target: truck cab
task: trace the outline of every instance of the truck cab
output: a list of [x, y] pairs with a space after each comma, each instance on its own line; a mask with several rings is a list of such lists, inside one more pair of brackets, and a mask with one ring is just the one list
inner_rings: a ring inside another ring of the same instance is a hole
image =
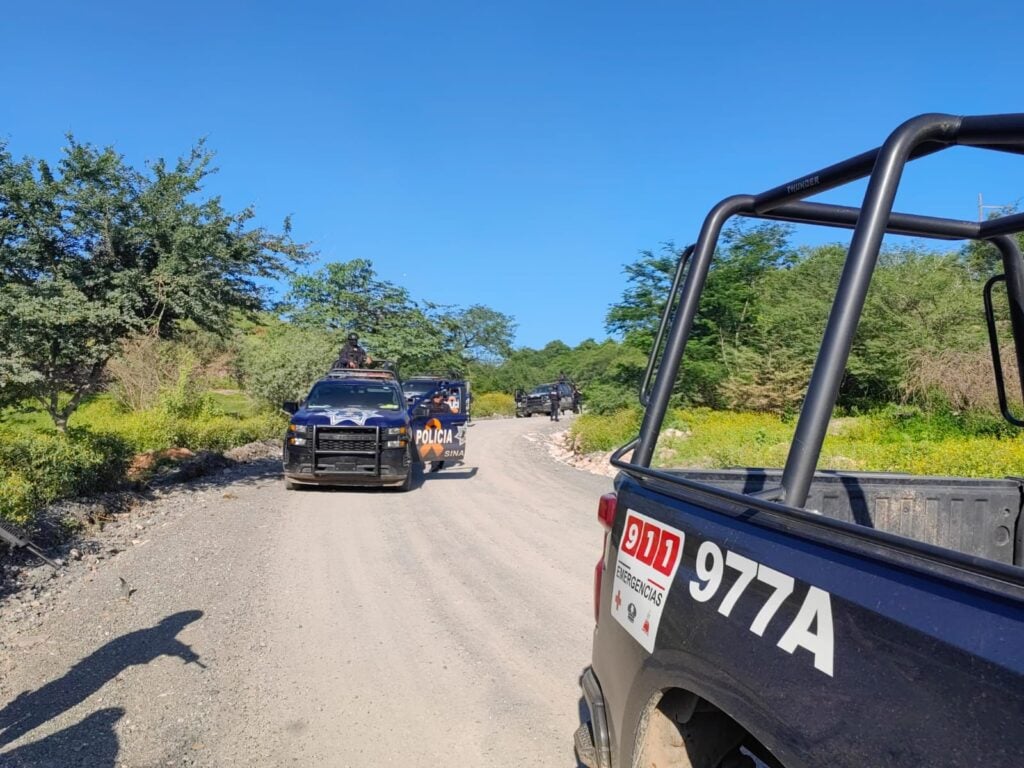
[[[591, 666], [580, 677], [589, 717], [574, 734], [577, 756], [589, 768], [680, 766], [692, 768], [771, 768], [969, 766], [1013, 768], [1024, 764], [1019, 725], [1024, 719], [1024, 480], [817, 470], [819, 458], [884, 233], [992, 242], [1002, 257], [1002, 273], [988, 280], [983, 292], [999, 406], [1008, 422], [1024, 426], [1010, 405], [997, 332], [1012, 334], [1016, 372], [1024, 375], [1024, 261], [1016, 234], [1024, 232], [1024, 216], [1016, 213], [980, 223], [892, 211], [900, 177], [910, 160], [957, 146], [1024, 154], [1024, 114], [963, 117], [930, 113], [899, 126], [881, 146], [756, 195], [742, 194], [723, 199], [707, 214], [697, 242], [680, 257], [639, 393], [645, 410], [639, 436], [613, 454], [616, 490], [599, 499], [597, 514], [605, 539], [594, 573], [595, 625]], [[820, 287], [835, 296], [784, 467], [710, 470], [656, 466], [653, 459], [722, 227], [735, 215], [853, 229], [839, 285]], [[859, 208], [803, 200], [867, 176], [867, 191]], [[1009, 311], [997, 318], [992, 297], [998, 288]]]
[[313, 385], [308, 396], [301, 403], [285, 402], [282, 407], [291, 416], [284, 443], [283, 463], [286, 487], [291, 490], [303, 485], [367, 485], [394, 486], [405, 492], [411, 487], [412, 467], [416, 460], [413, 429], [404, 394], [394, 373], [384, 370], [334, 369]]

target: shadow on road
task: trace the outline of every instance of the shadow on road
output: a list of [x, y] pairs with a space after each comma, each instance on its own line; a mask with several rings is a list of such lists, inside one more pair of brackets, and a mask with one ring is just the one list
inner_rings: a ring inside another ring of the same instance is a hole
[[225, 460], [222, 464], [215, 459], [207, 474], [192, 475], [187, 471], [177, 474], [173, 473], [152, 483], [143, 494], [155, 490], [170, 490], [187, 483], [190, 489], [202, 490], [213, 489], [231, 485], [253, 485], [269, 479], [283, 478], [281, 458], [263, 458], [233, 465]]
[[461, 468], [444, 469], [436, 473], [430, 473], [427, 479], [431, 482], [438, 480], [451, 480], [468, 479], [476, 476], [479, 467], [459, 467]]
[[126, 714], [122, 708], [108, 708], [93, 712], [80, 722], [63, 730], [54, 733], [36, 742], [0, 754], [0, 764], [6, 768], [70, 768], [74, 766], [93, 768], [115, 768], [119, 751], [119, 743], [113, 726]]
[[0, 746], [10, 743], [82, 702], [130, 666], [145, 665], [163, 655], [180, 657], [185, 663], [201, 664], [199, 656], [187, 645], [175, 638], [183, 629], [203, 615], [201, 611], [191, 610], [177, 613], [163, 619], [155, 626], [125, 634], [104, 645], [71, 667], [65, 675], [33, 691], [22, 692], [0, 711]]

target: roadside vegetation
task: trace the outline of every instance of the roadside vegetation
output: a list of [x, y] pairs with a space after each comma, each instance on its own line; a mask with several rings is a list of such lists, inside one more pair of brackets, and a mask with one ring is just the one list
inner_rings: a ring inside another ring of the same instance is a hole
[[[637, 435], [641, 416], [636, 394], [680, 251], [669, 243], [625, 266], [624, 292], [606, 315], [607, 340], [587, 339], [573, 347], [555, 339], [540, 349], [514, 348], [515, 318], [482, 305], [448, 306], [414, 298], [406, 288], [381, 279], [366, 259], [310, 265], [317, 253], [292, 239], [287, 220], [277, 232], [255, 225], [252, 209], [233, 212], [204, 192], [213, 156], [202, 144], [174, 163], [155, 161], [140, 172], [112, 150], [69, 140], [58, 164], [15, 158], [0, 143], [0, 517], [31, 529], [36, 510], [54, 500], [117, 488], [143, 456], [177, 448], [216, 451], [282, 434], [281, 401], [301, 398], [334, 359], [346, 335], [354, 331], [375, 360], [390, 362], [402, 376], [443, 372], [471, 379], [476, 418], [514, 416], [513, 392], [568, 376], [582, 389], [585, 413], [571, 424], [571, 440], [578, 451], [608, 451]], [[838, 468], [997, 476], [1024, 473], [1024, 441], [998, 416], [980, 296], [983, 283], [1000, 265], [989, 246], [971, 246], [955, 252], [906, 247], [883, 252], [850, 359], [821, 466]], [[842, 246], [793, 247], [788, 227], [766, 224], [730, 228], [712, 266], [655, 461], [666, 466], [781, 466], [843, 261]], [[1005, 350], [1009, 392], [1021, 391]], [[285, 287], [272, 302], [267, 280]], [[1006, 340], [1006, 307], [998, 308]]]
[[[894, 407], [863, 415], [834, 417], [821, 454], [820, 469], [882, 471], [973, 477], [999, 477], [1019, 474], [1024, 466], [1024, 442], [1015, 429], [991, 416], [924, 412], [914, 407]], [[763, 412], [716, 411], [706, 408], [672, 409], [655, 453], [654, 466], [695, 468], [766, 467], [780, 468], [784, 465], [796, 419]], [[570, 424], [569, 440], [579, 452], [607, 452], [628, 442], [639, 434], [640, 409], [605, 416], [585, 413]]]

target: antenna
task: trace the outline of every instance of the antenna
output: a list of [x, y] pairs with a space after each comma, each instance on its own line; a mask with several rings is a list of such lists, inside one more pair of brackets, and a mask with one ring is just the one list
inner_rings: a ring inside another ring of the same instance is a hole
[[1005, 205], [987, 205], [983, 204], [983, 195], [979, 191], [978, 198], [978, 222], [984, 222], [984, 210], [988, 209], [999, 210], [1011, 209], [1015, 206], [1011, 204]]

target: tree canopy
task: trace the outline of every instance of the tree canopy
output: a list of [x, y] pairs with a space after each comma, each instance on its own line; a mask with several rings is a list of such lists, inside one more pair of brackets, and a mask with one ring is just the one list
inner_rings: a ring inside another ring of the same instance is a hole
[[[682, 402], [746, 409], [793, 410], [801, 403], [845, 259], [846, 248], [839, 244], [794, 248], [789, 243], [789, 228], [773, 223], [733, 227], [725, 232], [711, 267], [676, 386], [676, 397]], [[1001, 268], [986, 245], [968, 245], [959, 252], [935, 251], [915, 245], [882, 250], [842, 382], [838, 404], [849, 407], [869, 407], [922, 395], [912, 382], [922, 380], [919, 370], [952, 350], [979, 352], [987, 346], [980, 298], [982, 281]], [[644, 354], [648, 354], [680, 251], [668, 243], [658, 254], [646, 251], [625, 268], [627, 284], [620, 301], [610, 307], [605, 327]]]
[[511, 317], [479, 304], [461, 308], [413, 300], [407, 289], [380, 278], [369, 260], [354, 259], [349, 261], [330, 263], [310, 274], [296, 276], [283, 307], [285, 315], [299, 327], [319, 330], [332, 336], [339, 345], [348, 332], [356, 332], [373, 357], [394, 362], [404, 375], [431, 370], [463, 372], [469, 363], [480, 360], [500, 360], [510, 352], [516, 324]]
[[0, 144], [0, 357], [3, 361], [0, 401], [30, 396], [39, 400], [61, 430], [83, 397], [99, 388], [107, 363], [125, 340], [140, 333], [172, 338], [181, 321], [190, 320], [209, 331], [226, 332], [234, 312], [259, 310], [265, 301], [260, 279], [282, 274], [309, 255], [305, 247], [292, 241], [287, 220], [279, 234], [252, 225], [253, 209], [229, 212], [218, 197], [203, 196], [204, 181], [213, 173], [211, 153], [201, 143], [173, 165], [157, 159], [144, 172], [132, 167], [112, 148], [80, 143], [70, 136], [57, 165], [27, 157], [17, 160]]

